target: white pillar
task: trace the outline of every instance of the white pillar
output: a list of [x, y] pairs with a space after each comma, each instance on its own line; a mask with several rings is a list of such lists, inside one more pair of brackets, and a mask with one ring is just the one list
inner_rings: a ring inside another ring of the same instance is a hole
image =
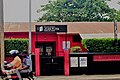
[[[32, 46], [31, 48], [32, 44], [31, 46], [31, 40], [32, 36], [31, 33], [32, 35], [31, 26], [31, 0], [29, 0], [29, 54], [33, 53], [32, 52]], [[29, 55], [31, 62], [30, 70], [31, 69], [32, 71], [32, 62], [31, 55]]]
[[31, 0], [29, 0], [29, 53], [31, 53]]

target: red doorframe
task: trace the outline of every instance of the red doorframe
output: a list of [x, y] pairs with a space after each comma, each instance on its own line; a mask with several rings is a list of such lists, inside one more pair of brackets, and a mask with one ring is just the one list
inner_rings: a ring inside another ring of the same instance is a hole
[[35, 73], [36, 71], [36, 76], [40, 76], [40, 50], [41, 49], [37, 48], [35, 50], [35, 71], [36, 69]]
[[64, 50], [64, 74], [65, 76], [69, 76], [69, 50]]

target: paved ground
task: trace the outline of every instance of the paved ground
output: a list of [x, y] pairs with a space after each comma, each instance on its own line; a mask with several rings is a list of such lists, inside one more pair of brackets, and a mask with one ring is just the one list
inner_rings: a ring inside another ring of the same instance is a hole
[[[113, 74], [109, 75], [81, 75], [67, 76], [60, 76], [62, 75], [58, 76], [42, 76], [36, 77], [36, 79], [34, 80], [120, 80], [120, 74]], [[23, 80], [27, 80], [29, 79], [25, 79]], [[0, 80], [2, 80], [1, 78]]]
[[112, 75], [82, 75], [68, 76], [40, 76], [35, 79], [36, 80], [120, 80], [120, 74], [112, 74], [114, 75], [110, 74]]

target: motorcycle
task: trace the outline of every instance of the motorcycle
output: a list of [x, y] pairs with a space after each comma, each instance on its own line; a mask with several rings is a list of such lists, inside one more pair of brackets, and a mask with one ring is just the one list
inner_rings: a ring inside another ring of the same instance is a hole
[[4, 65], [3, 65], [5, 69], [6, 70], [0, 70], [0, 72], [2, 80], [23, 80], [23, 78], [28, 78], [30, 80], [34, 80], [34, 76], [32, 71], [30, 72], [25, 73], [21, 73], [16, 69], [11, 69], [10, 65], [9, 67], [8, 67], [7, 63], [8, 65], [7, 61], [4, 61]]

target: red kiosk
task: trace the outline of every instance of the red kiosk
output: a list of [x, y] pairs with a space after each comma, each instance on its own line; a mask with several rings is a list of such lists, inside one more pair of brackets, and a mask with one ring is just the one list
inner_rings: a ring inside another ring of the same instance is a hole
[[[69, 52], [70, 48], [76, 46], [80, 46], [83, 52], [87, 50], [82, 46], [81, 42], [82, 38], [80, 37], [79, 33], [67, 33], [67, 28], [69, 27], [65, 24], [61, 25], [63, 24], [58, 25], [54, 24], [47, 25], [41, 24], [40, 25], [34, 24], [33, 26], [32, 24], [32, 29], [35, 29], [33, 30], [32, 31], [32, 54], [35, 55], [35, 71], [37, 76], [42, 75], [56, 75], [57, 73], [63, 75], [69, 75]], [[11, 31], [5, 32], [5, 38], [28, 38], [28, 32], [24, 30], [18, 30], [17, 32], [17, 28], [15, 25], [15, 28], [11, 27], [14, 29], [11, 29], [16, 31]], [[24, 28], [26, 27], [24, 26], [23, 26]], [[6, 29], [8, 29], [7, 27]]]
[[[69, 75], [69, 50], [67, 48], [67, 25], [36, 25], [36, 39], [35, 44], [36, 42], [35, 46], [36, 50], [35, 48], [35, 56], [36, 68], [35, 66], [36, 70], [36, 75], [40, 75], [40, 73], [45, 73], [45, 71], [48, 71], [48, 74], [52, 73], [54, 69], [55, 70], [56, 68], [56, 72], [53, 73], [57, 74], [55, 73], [61, 71], [58, 69], [62, 69], [62, 72], [63, 70], [65, 75]], [[61, 43], [60, 41], [59, 43], [60, 37], [58, 37], [57, 41], [51, 39], [51, 36], [54, 35], [54, 38], [57, 38], [56, 33], [58, 33], [58, 32], [62, 33], [64, 32], [66, 36], [65, 37], [63, 45], [64, 43], [63, 51], [65, 51], [61, 53], [62, 55], [58, 55], [60, 54], [60, 52], [58, 49], [56, 52], [56, 48], [60, 49], [61, 48], [58, 48], [62, 46], [57, 46], [58, 44], [60, 45]], [[44, 37], [44, 41], [42, 38], [41, 40], [42, 36], [41, 37], [41, 38], [40, 37], [40, 35], [45, 35], [42, 37]], [[60, 59], [62, 59], [64, 60], [61, 60], [61, 62], [59, 57], [61, 56], [65, 57]], [[61, 67], [61, 68], [59, 68], [60, 66], [58, 65], [61, 65], [60, 62], [63, 64]], [[49, 70], [53, 69], [52, 70], [52, 71]], [[64, 61], [64, 64], [63, 63]]]
[[[35, 43], [33, 47], [35, 47], [35, 53], [36, 75], [46, 75], [42, 73], [47, 73], [49, 75], [54, 75], [58, 73], [59, 74], [69, 75], [69, 53], [70, 43], [72, 42], [72, 38], [71, 36], [67, 34], [67, 25], [36, 25], [36, 39], [35, 41], [33, 40], [31, 41], [35, 42]], [[76, 36], [80, 36], [77, 34], [73, 35]], [[81, 44], [79, 43], [81, 42], [77, 43], [75, 44]]]

